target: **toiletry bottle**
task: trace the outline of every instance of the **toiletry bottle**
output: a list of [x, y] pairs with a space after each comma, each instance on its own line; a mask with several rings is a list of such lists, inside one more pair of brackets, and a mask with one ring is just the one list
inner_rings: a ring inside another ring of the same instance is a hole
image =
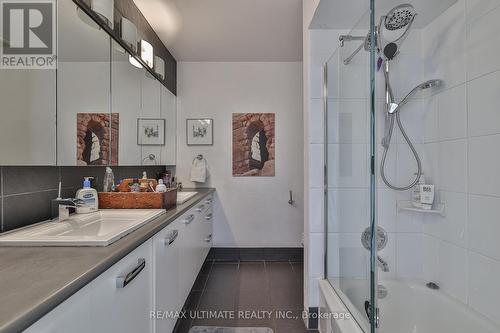
[[96, 190], [91, 187], [90, 177], [84, 177], [83, 188], [77, 191], [76, 198], [83, 200], [84, 204], [76, 208], [76, 212], [79, 214], [84, 213], [89, 213], [98, 211], [98, 195]]
[[177, 188], [177, 183], [175, 179], [175, 177], [170, 178], [172, 179], [171, 182], [171, 188]]
[[110, 167], [106, 167], [106, 172], [105, 172], [103, 188], [103, 192], [111, 192], [113, 191], [115, 186], [114, 181], [114, 175], [112, 170]]
[[141, 192], [141, 186], [138, 179], [134, 179], [130, 185], [130, 191], [133, 192]]
[[165, 192], [167, 191], [167, 187], [166, 186], [163, 182], [163, 179], [159, 179], [158, 181], [158, 185], [156, 187], [156, 192]]
[[435, 192], [434, 185], [430, 185], [424, 184], [426, 185], [420, 185], [420, 198], [421, 204], [423, 209], [430, 210], [432, 209], [433, 201], [434, 203]]
[[143, 175], [141, 179], [139, 180], [140, 186], [140, 191], [143, 192], [148, 192], [149, 184], [149, 179], [148, 179], [146, 171], [143, 171]]
[[411, 205], [417, 208], [422, 208], [422, 205], [420, 199], [420, 185], [424, 185], [425, 183], [425, 178], [424, 173], [422, 173], [418, 183], [412, 188], [411, 193]]

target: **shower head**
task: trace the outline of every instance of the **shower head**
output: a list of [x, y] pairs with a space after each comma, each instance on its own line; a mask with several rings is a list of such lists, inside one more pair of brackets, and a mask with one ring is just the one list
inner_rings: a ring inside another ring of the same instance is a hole
[[397, 106], [391, 113], [398, 111], [401, 107], [407, 103], [409, 99], [419, 92], [425, 90], [442, 86], [444, 83], [444, 81], [439, 79], [433, 79], [422, 83], [417, 86], [409, 92]]
[[[377, 43], [385, 58], [385, 60], [392, 60], [399, 54], [399, 50], [403, 42], [408, 35], [417, 14], [413, 6], [409, 4], [401, 4], [391, 9], [386, 15], [381, 17], [377, 33]], [[396, 31], [404, 28], [404, 31], [396, 38], [390, 41], [383, 37], [383, 28], [388, 31]]]
[[385, 17], [384, 24], [385, 28], [390, 31], [398, 30], [407, 26], [411, 23], [416, 15], [416, 12], [414, 8], [411, 4], [401, 4], [391, 9]]

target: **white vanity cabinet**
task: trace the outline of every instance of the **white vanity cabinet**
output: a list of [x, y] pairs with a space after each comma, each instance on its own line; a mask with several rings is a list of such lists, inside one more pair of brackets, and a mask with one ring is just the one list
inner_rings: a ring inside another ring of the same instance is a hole
[[123, 333], [152, 332], [152, 321], [150, 317], [153, 296], [152, 279], [153, 266], [152, 253], [152, 240], [150, 239], [133, 251], [94, 280], [90, 289], [91, 297], [91, 332], [119, 332]]
[[166, 315], [168, 313], [173, 313], [180, 310], [183, 304], [178, 286], [179, 282], [180, 244], [183, 237], [185, 237], [180, 220], [176, 220], [153, 237], [153, 259], [154, 263], [153, 270], [153, 278], [154, 292], [153, 299], [154, 305], [152, 310], [159, 314], [155, 316], [154, 325], [154, 332], [160, 332], [167, 333], [172, 331], [176, 323], [176, 319]]
[[[208, 195], [185, 213], [116, 263], [95, 279], [30, 327], [24, 332], [35, 333], [64, 333], [97, 332], [144, 333], [151, 332], [171, 333], [176, 323], [176, 318], [166, 318], [166, 312], [181, 311], [211, 246], [212, 222], [212, 196]], [[152, 317], [153, 310], [157, 319]], [[160, 312], [161, 319], [157, 318]]]

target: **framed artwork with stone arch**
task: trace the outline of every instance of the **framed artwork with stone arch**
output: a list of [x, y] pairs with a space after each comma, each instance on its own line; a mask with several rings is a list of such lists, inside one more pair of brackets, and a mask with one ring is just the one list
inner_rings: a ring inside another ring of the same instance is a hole
[[118, 149], [119, 127], [119, 114], [115, 113], [77, 113], [77, 165], [81, 166], [92, 165], [118, 165]]
[[232, 157], [233, 163], [233, 176], [237, 177], [256, 176], [266, 176], [271, 177], [275, 176], [275, 113], [235, 113], [232, 115], [233, 151]]

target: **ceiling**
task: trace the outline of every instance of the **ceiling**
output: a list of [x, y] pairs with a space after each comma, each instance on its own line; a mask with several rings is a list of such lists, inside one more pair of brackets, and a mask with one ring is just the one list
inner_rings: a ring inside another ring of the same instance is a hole
[[204, 61], [225, 62], [240, 61], [245, 62], [302, 61], [302, 0], [147, 0], [133, 0], [136, 4], [163, 42], [178, 61]]
[[[322, 0], [316, 10], [314, 17], [310, 26], [311, 29], [357, 29], [364, 28], [368, 29], [369, 23], [369, 0]], [[378, 17], [385, 14], [392, 8], [397, 5], [405, 3], [409, 3], [413, 5], [417, 11], [418, 15], [415, 21], [415, 28], [422, 28], [431, 22], [458, 0], [376, 0], [376, 24], [378, 24]]]

